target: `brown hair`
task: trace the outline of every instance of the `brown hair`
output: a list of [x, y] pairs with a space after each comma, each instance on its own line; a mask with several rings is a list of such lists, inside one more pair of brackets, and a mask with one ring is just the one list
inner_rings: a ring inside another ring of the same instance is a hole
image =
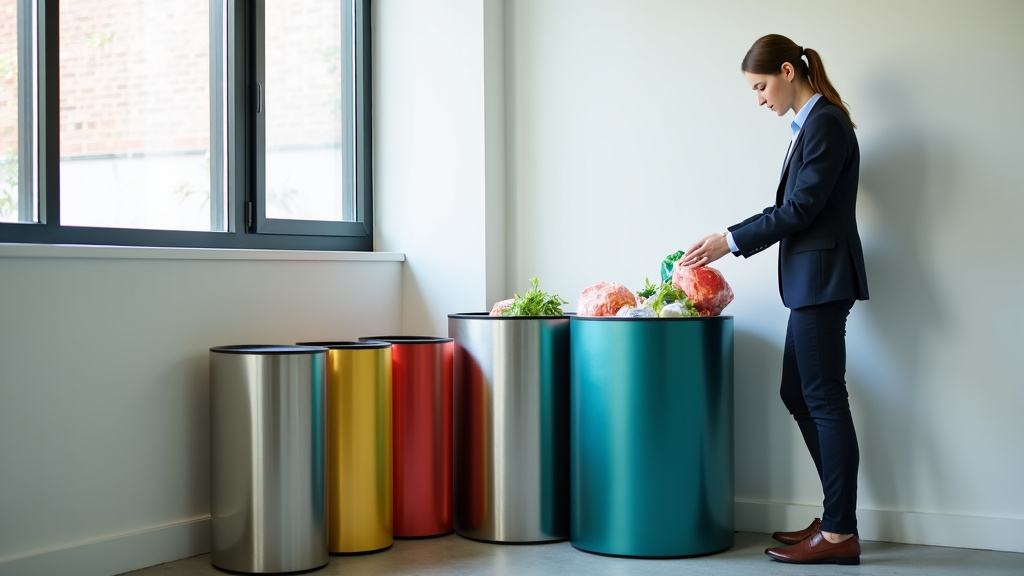
[[841, 109], [853, 127], [855, 127], [847, 107], [834, 87], [829, 80], [819, 54], [813, 49], [802, 47], [783, 35], [770, 34], [757, 39], [746, 54], [741, 65], [741, 71], [756, 74], [780, 74], [782, 65], [788, 61], [793, 66], [797, 75], [807, 80], [813, 90]]

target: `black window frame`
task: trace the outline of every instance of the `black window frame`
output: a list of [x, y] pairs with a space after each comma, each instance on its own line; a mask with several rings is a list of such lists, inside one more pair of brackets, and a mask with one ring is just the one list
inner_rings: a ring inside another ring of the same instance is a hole
[[[59, 87], [59, 0], [37, 0], [38, 95], [31, 101], [19, 105], [37, 108], [37, 139], [32, 150], [38, 160], [38, 222], [0, 222], [0, 243], [242, 249], [373, 251], [371, 63], [371, 27], [370, 0], [339, 0], [345, 7], [351, 3], [354, 24], [355, 130], [354, 180], [356, 203], [354, 222], [285, 221], [266, 218], [259, 169], [263, 159], [262, 142], [258, 142], [259, 120], [256, 114], [259, 72], [256, 67], [262, 48], [262, 31], [257, 29], [264, 0], [211, 0], [211, 82], [225, 82], [221, 90], [211, 84], [211, 126], [222, 125], [226, 113], [226, 166], [211, 164], [211, 177], [217, 173], [227, 178], [227, 231], [188, 231], [60, 226]], [[226, 91], [226, 110], [218, 113], [213, 104]], [[224, 146], [216, 129], [211, 128], [211, 146]], [[227, 55], [219, 61], [217, 42], [223, 42]], [[222, 24], [225, 38], [219, 38], [215, 29]], [[25, 114], [19, 114], [19, 123], [26, 121]], [[213, 221], [226, 215], [213, 213]], [[30, 0], [24, 0], [19, 4], [29, 6]], [[26, 41], [19, 37], [19, 47]]]

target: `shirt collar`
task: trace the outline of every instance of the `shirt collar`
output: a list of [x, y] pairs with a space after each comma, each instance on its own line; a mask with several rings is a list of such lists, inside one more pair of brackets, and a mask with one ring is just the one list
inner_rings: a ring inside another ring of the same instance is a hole
[[821, 93], [815, 93], [808, 100], [801, 109], [799, 113], [795, 116], [791, 123], [791, 138], [794, 140], [799, 133], [811, 110], [821, 96]]

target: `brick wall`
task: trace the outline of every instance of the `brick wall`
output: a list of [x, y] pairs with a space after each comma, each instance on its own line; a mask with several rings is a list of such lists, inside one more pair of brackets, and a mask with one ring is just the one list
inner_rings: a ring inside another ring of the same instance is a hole
[[[340, 2], [317, 0], [267, 0], [266, 21], [274, 25], [267, 30], [267, 52], [266, 56], [267, 80], [268, 137], [278, 146], [316, 146], [340, 141], [340, 42], [336, 34], [337, 24], [328, 29], [322, 22], [338, 23], [341, 17]], [[275, 71], [287, 70], [289, 76], [298, 79], [287, 83], [275, 82]]]
[[[208, 148], [210, 127], [209, 0], [61, 0], [60, 5], [60, 155], [64, 157], [151, 152], [201, 151]], [[270, 81], [266, 89], [268, 135], [277, 146], [329, 145], [339, 140], [340, 78], [339, 40], [316, 24], [340, 21], [340, 3], [317, 0], [267, 0], [268, 69], [284, 69], [301, 79], [286, 83]], [[14, 149], [17, 141], [17, 77], [3, 72], [6, 63], [16, 64], [16, 0], [0, 0], [0, 155]]]
[[16, 39], [17, 19], [16, 0], [0, 0], [0, 159], [11, 156], [16, 149], [18, 136], [17, 129], [18, 107], [17, 59], [17, 48]]

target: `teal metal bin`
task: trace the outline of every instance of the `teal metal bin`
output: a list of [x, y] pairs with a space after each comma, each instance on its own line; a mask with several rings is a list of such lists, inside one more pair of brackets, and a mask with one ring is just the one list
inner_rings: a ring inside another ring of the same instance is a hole
[[706, 555], [730, 548], [734, 542], [733, 317], [663, 318], [574, 317], [570, 319], [571, 396], [570, 409], [571, 545], [583, 551], [616, 556], [661, 558]]

